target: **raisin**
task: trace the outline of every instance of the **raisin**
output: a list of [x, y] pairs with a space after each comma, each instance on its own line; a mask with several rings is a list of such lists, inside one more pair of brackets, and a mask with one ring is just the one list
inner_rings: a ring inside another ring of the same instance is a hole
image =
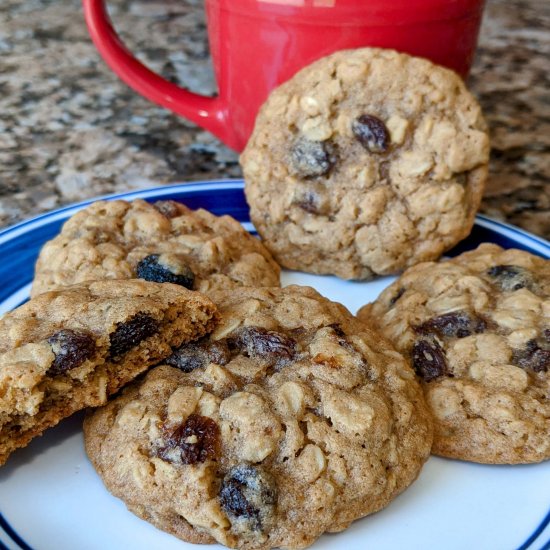
[[335, 162], [331, 147], [325, 142], [313, 141], [303, 138], [296, 140], [291, 150], [291, 161], [294, 168], [299, 175], [306, 178], [323, 176], [329, 173]]
[[209, 362], [214, 363], [220, 365], [225, 365], [229, 362], [231, 358], [231, 354], [228, 346], [226, 340], [218, 340], [220, 341], [211, 342], [208, 347], [208, 356]]
[[210, 362], [220, 365], [225, 365], [231, 360], [231, 354], [227, 343], [223, 340], [211, 342], [206, 338], [201, 341], [185, 345], [174, 352], [171, 356], [166, 359], [166, 363], [185, 372], [190, 372], [195, 369], [207, 366]]
[[261, 469], [252, 465], [242, 464], [232, 468], [223, 479], [219, 495], [221, 507], [230, 519], [234, 527], [236, 526], [242, 531], [256, 531], [261, 530], [271, 522], [277, 498], [275, 486], [271, 478]]
[[186, 265], [178, 266], [177, 270], [175, 271], [159, 262], [159, 254], [152, 254], [139, 261], [136, 268], [137, 277], [147, 281], [163, 283], [167, 282], [177, 284], [192, 290], [195, 276], [191, 269]]
[[214, 459], [218, 456], [220, 441], [220, 430], [216, 422], [210, 418], [192, 413], [185, 422], [172, 431], [165, 437], [163, 446], [157, 450], [157, 455], [164, 460], [175, 463], [190, 465]]
[[336, 337], [337, 342], [340, 346], [345, 348], [351, 351], [355, 351], [354, 346], [348, 341], [345, 333], [339, 323], [334, 323], [328, 326], [333, 330]]
[[159, 322], [154, 319], [149, 315], [144, 313], [138, 313], [127, 321], [118, 323], [115, 331], [110, 334], [110, 355], [112, 358], [121, 356], [136, 346], [145, 339], [155, 334], [159, 331]]
[[535, 339], [528, 341], [525, 348], [520, 350], [514, 350], [513, 354], [512, 363], [517, 366], [523, 368], [528, 368], [536, 372], [547, 372], [550, 367], [550, 349], [545, 349], [544, 343], [542, 347]]
[[268, 361], [270, 363], [280, 363], [292, 360], [296, 355], [296, 350], [297, 344], [294, 339], [279, 332], [267, 330], [261, 327], [254, 327], [252, 326], [241, 329], [235, 338], [230, 338], [229, 343], [235, 348], [251, 357], [258, 357]]
[[366, 114], [358, 117], [352, 124], [352, 131], [359, 142], [369, 151], [373, 153], [381, 153], [387, 151], [389, 147], [390, 138], [389, 133], [384, 123], [378, 117]]
[[317, 202], [317, 196], [313, 193], [309, 192], [299, 199], [299, 201], [295, 204], [308, 213], [315, 214], [319, 213]]
[[167, 218], [170, 219], [180, 216], [182, 213], [180, 209], [181, 205], [175, 201], [169, 200], [159, 200], [152, 205], [162, 214]]
[[49, 337], [48, 341], [55, 356], [54, 360], [46, 373], [52, 375], [60, 374], [80, 366], [94, 355], [96, 351], [95, 339], [93, 335], [85, 331], [66, 329], [62, 329]]
[[441, 347], [435, 340], [431, 341], [422, 339], [415, 342], [412, 351], [413, 367], [415, 371], [424, 381], [429, 382], [437, 378], [445, 375], [449, 375], [447, 367], [447, 363], [445, 353]]
[[338, 323], [334, 323], [328, 326], [333, 330], [337, 337], [344, 339], [346, 337], [345, 333], [341, 327], [342, 326]]
[[513, 265], [496, 265], [487, 270], [487, 274], [494, 279], [496, 284], [504, 291], [515, 291], [524, 288], [533, 290], [534, 286], [534, 282], [532, 274], [530, 271], [522, 267]]
[[401, 298], [406, 291], [406, 289], [404, 288], [399, 288], [395, 294], [391, 297], [389, 301], [389, 305], [392, 306]]
[[414, 327], [415, 332], [422, 334], [436, 334], [440, 336], [445, 336], [449, 337], [462, 338], [469, 336], [474, 333], [483, 333], [487, 327], [485, 321], [481, 318], [464, 311], [457, 311], [445, 314], [429, 319], [423, 323]]

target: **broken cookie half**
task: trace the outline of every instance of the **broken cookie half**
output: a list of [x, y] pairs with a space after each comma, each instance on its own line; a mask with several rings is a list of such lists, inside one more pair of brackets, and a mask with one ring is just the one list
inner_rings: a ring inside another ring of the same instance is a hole
[[28, 444], [31, 439], [78, 410], [106, 403], [108, 397], [149, 367], [170, 355], [173, 349], [208, 334], [214, 327], [217, 317], [215, 305], [203, 295], [169, 283], [162, 284], [137, 280], [88, 282], [40, 295], [0, 319], [0, 465], [6, 461], [11, 452]]

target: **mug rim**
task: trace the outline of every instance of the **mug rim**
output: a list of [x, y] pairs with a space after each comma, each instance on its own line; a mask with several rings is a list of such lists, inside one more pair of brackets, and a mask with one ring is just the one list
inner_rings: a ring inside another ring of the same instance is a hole
[[255, 19], [261, 19], [267, 16], [290, 20], [296, 23], [308, 25], [325, 24], [329, 26], [337, 25], [366, 27], [383, 26], [405, 26], [421, 23], [481, 17], [486, 0], [370, 0], [366, 1], [356, 0], [206, 0], [207, 9], [217, 9], [233, 15], [239, 15]]

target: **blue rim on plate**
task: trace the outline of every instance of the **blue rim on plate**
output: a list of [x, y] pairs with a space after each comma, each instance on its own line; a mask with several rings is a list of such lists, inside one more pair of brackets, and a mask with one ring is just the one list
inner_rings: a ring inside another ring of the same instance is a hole
[[[216, 181], [176, 184], [164, 187], [99, 197], [72, 205], [41, 215], [0, 231], [0, 249], [2, 256], [0, 267], [0, 313], [12, 309], [27, 301], [33, 275], [34, 263], [43, 244], [58, 234], [63, 223], [77, 211], [97, 200], [123, 199], [168, 200], [184, 201], [190, 208], [205, 208], [217, 215], [229, 214], [242, 223], [248, 231], [254, 232], [243, 191], [243, 180], [221, 180]], [[478, 215], [471, 235], [449, 252], [450, 256], [475, 248], [482, 242], [489, 241], [498, 244], [504, 248], [519, 248], [550, 260], [550, 242], [512, 226]], [[23, 550], [32, 549], [13, 528], [0, 511], [0, 550], [7, 549], [6, 541]], [[550, 524], [550, 509], [538, 526], [517, 550], [532, 549], [535, 542], [540, 542], [541, 536]], [[550, 550], [550, 539], [538, 548]]]

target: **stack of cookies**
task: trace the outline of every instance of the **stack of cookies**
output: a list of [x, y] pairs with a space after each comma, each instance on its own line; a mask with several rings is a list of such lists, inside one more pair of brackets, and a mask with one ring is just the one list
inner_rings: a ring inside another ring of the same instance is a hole
[[[550, 262], [524, 252], [487, 245], [449, 261], [437, 261], [442, 254], [470, 232], [481, 197], [487, 170], [489, 143], [480, 108], [456, 74], [423, 60], [386, 50], [364, 49], [337, 53], [311, 65], [272, 93], [262, 110], [242, 160], [251, 215], [264, 243], [248, 234], [236, 220], [171, 201], [100, 201], [77, 213], [43, 249], [37, 262], [31, 301], [0, 319], [0, 464], [16, 449], [77, 410], [90, 408], [84, 426], [86, 453], [110, 492], [123, 500], [133, 513], [183, 540], [246, 549], [305, 548], [325, 532], [340, 532], [357, 519], [384, 508], [415, 480], [430, 453], [485, 463], [526, 463], [550, 459]], [[280, 287], [280, 266], [349, 279], [366, 279], [407, 270], [371, 304], [364, 305], [356, 316], [308, 287]]]

